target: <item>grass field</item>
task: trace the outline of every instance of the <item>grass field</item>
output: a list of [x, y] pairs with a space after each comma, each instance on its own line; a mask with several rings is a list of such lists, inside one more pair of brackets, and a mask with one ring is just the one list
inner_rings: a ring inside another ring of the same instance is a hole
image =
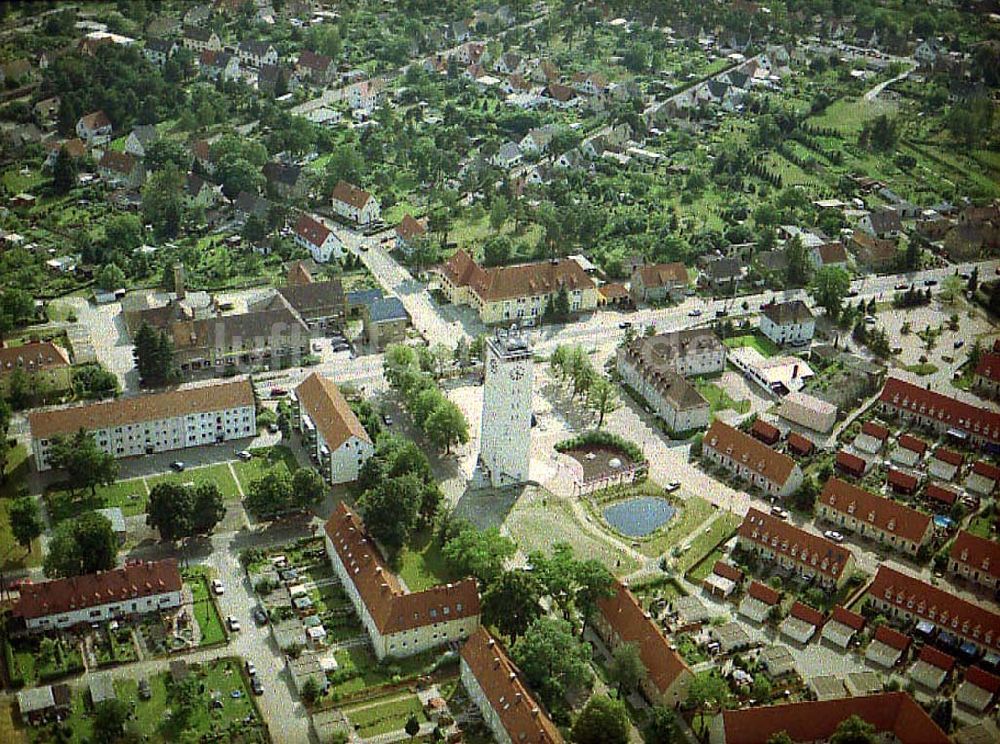
[[247, 462], [240, 461], [233, 463], [233, 468], [242, 489], [246, 493], [251, 482], [260, 478], [273, 468], [283, 468], [290, 473], [294, 472], [299, 466], [292, 451], [288, 448], [280, 445], [270, 448], [261, 448], [252, 450], [253, 458]]
[[676, 565], [677, 570], [682, 573], [687, 571], [692, 567], [696, 565], [712, 552], [714, 548], [728, 536], [734, 532], [742, 520], [736, 515], [728, 511], [722, 513], [710, 526], [695, 537], [689, 545], [688, 550], [678, 558]]
[[684, 538], [709, 518], [712, 513], [712, 508], [709, 502], [697, 496], [689, 496], [678, 503], [679, 510], [670, 522], [666, 530], [657, 534], [650, 540], [643, 542], [640, 549], [643, 553], [651, 557], [659, 557], [681, 542]]
[[922, 363], [905, 366], [904, 369], [907, 371], [920, 376], [925, 376], [933, 374], [937, 372], [939, 368], [935, 364], [929, 363]]
[[219, 612], [211, 598], [209, 582], [210, 578], [205, 570], [200, 568], [191, 568], [184, 571], [184, 579], [192, 591], [194, 614], [202, 634], [200, 645], [204, 646], [226, 642], [226, 635]]
[[362, 739], [402, 730], [410, 716], [415, 716], [421, 723], [428, 720], [416, 695], [409, 693], [401, 696], [397, 693], [393, 696], [366, 701], [363, 705], [343, 709], [344, 713], [355, 727], [356, 732]]
[[413, 535], [410, 540], [410, 545], [403, 550], [400, 559], [399, 575], [411, 592], [419, 591], [459, 579], [450, 569], [437, 543], [432, 537], [430, 530], [425, 530]]
[[116, 482], [109, 486], [99, 486], [93, 496], [89, 490], [79, 492], [75, 495], [65, 490], [57, 490], [49, 491], [46, 496], [50, 516], [54, 523], [75, 517], [94, 509], [120, 507], [126, 517], [145, 513], [148, 501], [148, 492], [142, 478]]
[[777, 355], [780, 351], [776, 345], [769, 339], [759, 334], [748, 334], [746, 335], [736, 336], [725, 339], [724, 343], [726, 347], [731, 348], [750, 347], [755, 349], [765, 357], [769, 357]]
[[990, 526], [992, 521], [990, 517], [981, 514], [975, 516], [970, 520], [967, 531], [976, 536], [984, 538], [990, 538]]
[[19, 486], [23, 484], [29, 468], [27, 449], [22, 445], [18, 445], [9, 453], [4, 482], [0, 486], [0, 568], [7, 571], [31, 567], [41, 564], [42, 552], [39, 540], [33, 541], [28, 552], [14, 540], [10, 527], [8, 516], [8, 507], [11, 499], [17, 497]]
[[334, 656], [346, 679], [330, 686], [330, 692], [342, 695], [349, 695], [368, 688], [380, 686], [391, 682], [393, 672], [398, 672], [401, 678], [410, 678], [425, 672], [430, 664], [441, 654], [439, 649], [400, 659], [394, 659], [389, 663], [380, 665], [368, 645], [335, 651]]
[[751, 405], [749, 400], [736, 401], [731, 398], [726, 391], [714, 383], [706, 381], [695, 381], [695, 386], [699, 392], [710, 404], [712, 413], [722, 410], [733, 410], [740, 414], [745, 414], [750, 411]]
[[832, 129], [846, 135], [855, 135], [860, 132], [865, 122], [882, 114], [894, 114], [898, 107], [894, 104], [883, 99], [879, 99], [871, 102], [860, 99], [849, 100], [841, 99], [831, 104], [819, 115], [808, 119], [809, 123], [819, 127]]
[[213, 465], [188, 469], [180, 473], [166, 473], [148, 478], [147, 482], [150, 489], [159, 483], [166, 482], [183, 484], [190, 483], [197, 485], [209, 482], [216, 484], [225, 500], [234, 501], [239, 500], [240, 495], [238, 486], [227, 463], [221, 463]]

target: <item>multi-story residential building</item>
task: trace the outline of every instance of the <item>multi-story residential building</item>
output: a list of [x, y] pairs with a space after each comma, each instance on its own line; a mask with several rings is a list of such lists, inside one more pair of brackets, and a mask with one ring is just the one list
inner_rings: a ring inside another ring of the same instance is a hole
[[336, 73], [336, 66], [330, 57], [307, 50], [300, 51], [295, 67], [296, 71], [301, 77], [308, 78], [315, 85], [326, 85], [333, 81]]
[[245, 40], [240, 42], [237, 51], [240, 60], [242, 64], [258, 68], [264, 65], [276, 65], [280, 56], [274, 46], [266, 42], [258, 40]]
[[50, 341], [32, 342], [19, 346], [7, 346], [0, 348], [0, 394], [5, 396], [9, 393], [11, 377], [16, 374], [24, 374], [40, 391], [59, 392], [69, 390], [72, 385], [72, 369], [66, 351]]
[[148, 147], [159, 139], [158, 131], [154, 125], [140, 125], [133, 128], [126, 140], [124, 151], [138, 158], [144, 158]]
[[20, 596], [12, 611], [12, 617], [23, 622], [28, 633], [70, 628], [79, 625], [87, 625], [181, 607], [182, 601], [182, 581], [175, 559], [136, 563], [107, 571], [25, 585], [21, 587]]
[[252, 385], [248, 380], [238, 380], [218, 384], [146, 394], [77, 406], [32, 412], [29, 416], [33, 454], [38, 471], [50, 469], [48, 458], [55, 437], [70, 437], [82, 428], [92, 433], [99, 447], [117, 458], [145, 455], [253, 436], [256, 432], [255, 404]]
[[610, 597], [600, 599], [594, 623], [595, 628], [612, 651], [623, 644], [634, 644], [647, 673], [640, 684], [640, 690], [651, 706], [660, 704], [676, 707], [686, 699], [688, 686], [693, 678], [693, 674], [684, 660], [667, 640], [654, 620], [647, 616], [635, 596], [621, 583], [616, 580], [613, 587], [615, 593]]
[[802, 471], [792, 458], [771, 448], [749, 435], [719, 420], [715, 420], [703, 438], [703, 457], [724, 467], [769, 495], [785, 498], [795, 492], [802, 483]]
[[801, 529], [770, 514], [751, 508], [748, 512], [738, 531], [738, 544], [742, 548], [807, 576], [815, 576], [821, 586], [839, 588], [849, 579], [854, 567], [854, 559], [851, 551], [821, 536]]
[[113, 127], [111, 121], [101, 109], [83, 116], [77, 122], [75, 128], [78, 137], [86, 143], [88, 147], [107, 143], [110, 139]]
[[960, 530], [950, 550], [948, 566], [952, 573], [994, 591], [1000, 590], [1000, 544], [992, 540], [974, 535], [965, 530]]
[[182, 42], [183, 46], [197, 53], [205, 51], [211, 51], [218, 52], [222, 50], [222, 42], [219, 36], [212, 30], [205, 28], [193, 26], [184, 28], [182, 36]]
[[390, 570], [373, 539], [368, 536], [362, 521], [345, 503], [340, 502], [325, 526], [326, 550], [335, 572], [349, 597], [370, 639], [377, 658], [405, 657], [433, 648], [467, 640], [480, 626], [480, 603], [475, 579], [465, 579], [453, 584], [441, 585], [419, 592], [404, 592], [397, 578]]
[[845, 529], [915, 557], [922, 546], [928, 545], [933, 535], [933, 526], [931, 516], [906, 506], [900, 502], [874, 494], [837, 478], [829, 478], [816, 502], [816, 515], [834, 524], [841, 529]]
[[356, 481], [363, 463], [374, 454], [374, 446], [370, 437], [335, 384], [327, 378], [314, 372], [295, 388], [295, 396], [299, 410], [297, 418], [303, 438], [304, 447], [319, 465], [320, 472], [329, 483], [336, 485]]
[[223, 51], [204, 50], [199, 54], [199, 66], [202, 72], [210, 78], [214, 80], [221, 78], [226, 82], [237, 80], [240, 76], [240, 60], [236, 55]]
[[163, 66], [166, 62], [178, 50], [178, 44], [175, 40], [171, 40], [158, 38], [148, 38], [145, 43], [143, 50], [143, 54], [150, 62], [159, 66]]
[[725, 347], [712, 331], [707, 329], [691, 329], [635, 339], [632, 343], [619, 349], [616, 359], [616, 366], [623, 382], [641, 395], [672, 431], [684, 431], [709, 426], [711, 405], [683, 376], [715, 373], [724, 370], [726, 354]]
[[779, 734], [786, 734], [794, 744], [817, 744], [830, 741], [840, 723], [854, 715], [874, 726], [878, 740], [898, 744], [949, 744], [949, 738], [908, 693], [900, 691], [880, 693], [874, 695], [729, 710], [723, 711], [709, 725], [709, 744], [766, 744]]
[[669, 263], [644, 266], [636, 270], [631, 276], [630, 289], [630, 295], [634, 302], [648, 302], [661, 301], [669, 297], [678, 298], [689, 285], [689, 278], [687, 268], [682, 262]]
[[973, 384], [976, 389], [992, 397], [997, 397], [1000, 392], [1000, 354], [989, 352], [982, 354], [974, 372]]
[[369, 114], [377, 108], [381, 100], [384, 87], [384, 83], [378, 79], [370, 79], [357, 82], [345, 89], [345, 95], [351, 110]]
[[867, 591], [867, 595], [875, 610], [894, 620], [907, 624], [925, 621], [941, 631], [949, 633], [985, 652], [997, 653], [1000, 649], [1000, 614], [968, 601], [947, 590], [932, 585], [882, 564]]
[[917, 424], [940, 434], [946, 434], [962, 441], [969, 441], [977, 445], [1000, 445], [1000, 413], [965, 402], [936, 391], [925, 388], [895, 377], [889, 377], [886, 381], [877, 405], [883, 413], [893, 415], [905, 421]]
[[361, 188], [343, 181], [339, 181], [333, 190], [331, 201], [334, 213], [355, 224], [365, 226], [378, 221], [381, 215], [378, 201], [368, 192]]
[[426, 234], [426, 227], [419, 221], [407, 213], [400, 222], [395, 231], [396, 241], [396, 247], [408, 256], [411, 253], [415, 242]]
[[479, 627], [462, 647], [460, 653], [460, 678], [470, 698], [476, 705], [497, 742], [501, 744], [561, 744], [564, 740], [553, 722], [535, 699], [517, 667], [513, 664], [499, 642], [485, 628]]
[[326, 263], [332, 258], [340, 259], [346, 254], [343, 244], [337, 236], [324, 225], [303, 212], [299, 217], [294, 228], [293, 235], [294, 242], [309, 251], [313, 259], [318, 263]]
[[517, 322], [528, 326], [538, 323], [558, 294], [565, 290], [571, 313], [595, 310], [598, 304], [598, 293], [596, 285], [576, 260], [565, 258], [552, 261], [482, 269], [464, 250], [460, 249], [446, 261], [441, 270], [442, 289], [451, 303], [474, 307], [482, 322], [489, 324]]
[[485, 370], [481, 432], [480, 462], [495, 488], [528, 481], [531, 453], [531, 430], [533, 375], [533, 358], [527, 335], [512, 327], [508, 332], [500, 329], [486, 343], [484, 364]]
[[321, 333], [329, 329], [343, 327], [347, 313], [346, 297], [341, 281], [337, 278], [316, 282], [310, 278], [309, 282], [292, 284], [279, 288], [277, 291], [285, 301], [306, 323], [312, 333]]
[[802, 346], [810, 344], [815, 332], [815, 318], [806, 304], [800, 300], [795, 300], [790, 302], [778, 303], [773, 303], [762, 308], [760, 318], [760, 331], [776, 344], [780, 346], [787, 344], [794, 346]]
[[403, 303], [397, 296], [375, 298], [365, 303], [362, 309], [363, 335], [366, 343], [379, 350], [384, 350], [389, 344], [402, 342], [405, 338], [406, 331], [410, 326], [410, 317]]

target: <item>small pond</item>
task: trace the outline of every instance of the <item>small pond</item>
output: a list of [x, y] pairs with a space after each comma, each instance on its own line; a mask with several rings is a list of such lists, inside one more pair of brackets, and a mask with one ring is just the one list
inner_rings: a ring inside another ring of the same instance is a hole
[[604, 517], [613, 528], [622, 534], [631, 537], [642, 537], [650, 534], [668, 522], [676, 514], [676, 509], [666, 499], [655, 497], [642, 497], [630, 499], [612, 504], [605, 509], [603, 513]]

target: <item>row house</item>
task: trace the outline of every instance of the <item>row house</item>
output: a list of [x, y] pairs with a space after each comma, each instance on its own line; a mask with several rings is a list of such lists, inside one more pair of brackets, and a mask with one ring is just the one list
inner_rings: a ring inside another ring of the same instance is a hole
[[659, 302], [668, 298], [677, 299], [681, 297], [689, 285], [689, 277], [687, 268], [683, 263], [674, 262], [644, 266], [636, 270], [631, 276], [630, 293], [633, 302]]
[[968, 441], [977, 445], [1000, 445], [1000, 413], [965, 402], [939, 392], [925, 388], [895, 377], [889, 377], [886, 381], [878, 402], [880, 412], [893, 415], [905, 421], [929, 428], [939, 434], [947, 434], [961, 441]]
[[927, 465], [928, 474], [933, 477], [945, 481], [952, 481], [957, 477], [964, 462], [964, 456], [960, 453], [944, 447], [937, 447], [928, 460]]
[[98, 145], [105, 144], [110, 141], [113, 127], [111, 121], [101, 109], [82, 116], [75, 125], [75, 130], [78, 137], [86, 143], [88, 147]]
[[890, 435], [889, 429], [873, 421], [868, 421], [863, 424], [860, 432], [855, 438], [852, 443], [854, 448], [863, 452], [870, 454], [875, 454], [881, 451], [887, 442]]
[[98, 165], [98, 173], [101, 179], [111, 187], [122, 187], [134, 190], [140, 189], [145, 180], [146, 172], [142, 161], [128, 153], [109, 149], [104, 151]]
[[566, 292], [570, 313], [584, 312], [596, 309], [598, 302], [597, 286], [576, 260], [565, 258], [549, 261], [482, 269], [464, 250], [459, 249], [445, 262], [440, 270], [443, 292], [453, 304], [471, 306], [478, 314], [481, 321], [487, 324], [516, 322], [529, 325], [539, 323], [552, 302], [560, 292]]
[[822, 639], [828, 641], [841, 648], [845, 649], [850, 645], [856, 634], [863, 630], [866, 624], [864, 616], [849, 610], [840, 605], [835, 605], [831, 611], [830, 615], [821, 632]]
[[890, 460], [900, 465], [912, 468], [916, 467], [922, 460], [928, 448], [928, 444], [924, 441], [910, 434], [905, 434], [900, 436], [896, 442], [896, 445], [890, 453]]
[[381, 219], [380, 204], [368, 191], [342, 180], [334, 187], [331, 197], [331, 202], [334, 213], [356, 225], [367, 226]]
[[790, 302], [778, 303], [772, 303], [762, 308], [760, 318], [760, 329], [763, 334], [777, 345], [782, 346], [788, 344], [795, 346], [807, 345], [813, 339], [815, 332], [815, 319], [813, 314], [806, 304], [800, 300], [795, 300]]
[[949, 633], [985, 652], [997, 653], [1000, 649], [1000, 616], [996, 612], [972, 603], [946, 590], [937, 587], [882, 564], [867, 591], [867, 595], [875, 610], [896, 621], [908, 625], [926, 621], [941, 631]]
[[369, 536], [361, 519], [350, 507], [341, 501], [324, 527], [327, 554], [371, 641], [377, 659], [406, 657], [431, 649], [468, 640], [480, 626], [480, 602], [475, 580], [468, 578], [452, 584], [440, 585], [418, 592], [406, 592], [385, 561], [373, 538]]
[[948, 567], [950, 572], [994, 592], [1000, 589], [1000, 544], [987, 538], [980, 537], [961, 529], [952, 545], [949, 555]]
[[930, 516], [895, 501], [872, 493], [837, 478], [830, 478], [826, 483], [816, 503], [817, 516], [837, 526], [915, 557], [922, 546], [928, 545], [933, 535], [933, 524]]
[[766, 494], [782, 498], [789, 496], [797, 490], [802, 483], [802, 471], [792, 458], [776, 451], [747, 434], [717, 419], [712, 424], [703, 439], [703, 457], [722, 466], [762, 490]]
[[176, 53], [179, 47], [177, 41], [170, 39], [152, 38], [148, 38], [145, 42], [143, 53], [146, 59], [155, 65], [162, 66]]
[[496, 741], [502, 744], [561, 744], [564, 740], [556, 726], [533, 696], [520, 671], [513, 663], [499, 642], [487, 629], [479, 627], [460, 649], [460, 678], [471, 700], [475, 704]]
[[107, 571], [23, 585], [11, 616], [23, 623], [27, 632], [42, 632], [98, 623], [178, 608], [182, 605], [182, 581], [175, 559], [151, 562], [140, 562]]
[[964, 483], [966, 489], [975, 494], [982, 496], [991, 496], [1000, 480], [1000, 468], [990, 463], [983, 461], [976, 461], [970, 469]]
[[313, 259], [318, 263], [328, 263], [331, 258], [340, 259], [345, 255], [344, 245], [335, 234], [324, 225], [303, 212], [299, 217], [293, 231], [293, 239], [295, 243], [309, 251]]
[[9, 395], [12, 376], [17, 373], [26, 377], [36, 389], [57, 392], [65, 392], [72, 388], [73, 370], [66, 351], [50, 341], [35, 341], [20, 345], [0, 347], [0, 394]]
[[201, 52], [208, 51], [221, 52], [223, 47], [221, 39], [213, 30], [200, 27], [190, 26], [183, 29], [181, 42], [184, 47], [200, 54]]
[[92, 434], [99, 448], [117, 458], [145, 455], [254, 436], [256, 432], [255, 400], [251, 383], [246, 379], [212, 385], [134, 396], [120, 399], [30, 413], [28, 419], [32, 437], [32, 450], [37, 470], [42, 471], [50, 468], [49, 457], [54, 440], [72, 436], [82, 427]]
[[202, 72], [213, 80], [221, 79], [226, 82], [230, 82], [240, 78], [240, 61], [237, 56], [228, 52], [205, 50], [199, 55], [199, 66]]
[[324, 86], [334, 81], [337, 72], [336, 67], [331, 57], [313, 52], [309, 50], [303, 50], [296, 61], [295, 70], [301, 78], [307, 79], [315, 85]]
[[303, 444], [313, 460], [319, 463], [319, 470], [329, 484], [337, 485], [356, 481], [363, 465], [374, 453], [374, 446], [370, 437], [335, 384], [318, 373], [314, 372], [295, 388], [295, 397], [298, 407], [297, 419], [303, 438]]
[[278, 53], [274, 46], [267, 42], [258, 40], [244, 40], [238, 45], [237, 52], [239, 59], [242, 64], [257, 68], [263, 65], [277, 65], [279, 57]]
[[1000, 354], [988, 352], [982, 355], [974, 371], [973, 386], [979, 391], [993, 398], [1000, 396]]
[[821, 536], [804, 530], [764, 512], [751, 507], [737, 532], [739, 545], [744, 549], [807, 577], [815, 577], [821, 586], [839, 588], [849, 579], [854, 567], [854, 559], [851, 551]]

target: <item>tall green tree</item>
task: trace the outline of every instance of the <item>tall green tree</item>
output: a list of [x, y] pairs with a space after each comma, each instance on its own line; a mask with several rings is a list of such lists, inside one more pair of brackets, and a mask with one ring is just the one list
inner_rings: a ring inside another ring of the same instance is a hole
[[53, 165], [53, 189], [58, 194], [66, 194], [77, 185], [79, 167], [76, 160], [68, 151], [65, 146], [60, 148]]
[[581, 615], [582, 621], [581, 637], [585, 631], [588, 623], [596, 613], [599, 600], [614, 596], [614, 577], [605, 565], [596, 559], [591, 559], [576, 562], [574, 568], [574, 581], [576, 585], [575, 604]]
[[430, 440], [436, 447], [444, 449], [446, 454], [450, 452], [451, 447], [468, 443], [470, 437], [467, 420], [459, 407], [453, 401], [445, 399], [434, 409], [426, 419], [423, 427]]
[[792, 287], [802, 286], [808, 282], [810, 270], [809, 253], [800, 237], [796, 235], [787, 242], [785, 249], [785, 255], [787, 263], [786, 274], [786, 283]]
[[92, 719], [93, 741], [97, 744], [114, 744], [124, 739], [124, 727], [132, 712], [129, 704], [122, 700], [112, 699], [101, 701], [95, 705]]
[[628, 744], [630, 727], [627, 711], [622, 700], [613, 700], [605, 695], [594, 695], [587, 703], [574, 723], [571, 736], [576, 744]]
[[844, 297], [850, 289], [850, 276], [843, 268], [835, 266], [826, 266], [819, 270], [814, 277], [810, 291], [817, 304], [824, 308], [831, 319], [835, 320], [839, 317]]
[[612, 651], [612, 660], [609, 670], [610, 679], [617, 685], [617, 695], [619, 699], [626, 693], [631, 693], [637, 689], [646, 676], [646, 668], [640, 656], [639, 648], [633, 643], [622, 643]]
[[83, 575], [111, 569], [116, 565], [118, 544], [110, 521], [104, 516], [96, 512], [87, 512], [72, 520], [65, 520], [59, 523], [53, 531], [44, 562], [44, 570], [47, 577], [54, 578]]
[[179, 231], [184, 210], [182, 196], [183, 176], [175, 166], [169, 164], [151, 175], [142, 190], [142, 208], [144, 217], [147, 223], [152, 225], [154, 232], [158, 237], [167, 239], [176, 237]]
[[37, 500], [28, 494], [24, 494], [12, 500], [9, 505], [7, 516], [11, 532], [17, 543], [27, 551], [30, 551], [32, 541], [40, 537], [44, 529], [44, 524]]
[[644, 734], [645, 741], [649, 744], [682, 744], [685, 740], [678, 730], [676, 712], [670, 707], [659, 703], [650, 709]]
[[368, 531], [392, 554], [397, 553], [403, 546], [416, 526], [421, 505], [424, 485], [415, 474], [407, 474], [383, 481], [363, 493], [359, 499], [358, 506]]
[[70, 438], [60, 437], [55, 438], [50, 449], [49, 463], [53, 468], [65, 470], [68, 478], [71, 491], [90, 489], [92, 495], [96, 496], [96, 487], [100, 485], [111, 485], [118, 476], [118, 464], [112, 455], [101, 450], [93, 435], [82, 428]]
[[575, 636], [571, 624], [561, 619], [541, 616], [531, 624], [523, 636], [517, 640], [511, 650], [512, 657], [524, 674], [530, 685], [536, 690], [544, 703], [551, 708], [561, 705], [566, 692], [583, 689], [592, 679], [593, 674], [590, 664], [590, 647]]
[[501, 535], [496, 527], [481, 530], [470, 524], [466, 524], [459, 529], [457, 534], [445, 543], [442, 551], [445, 557], [459, 573], [471, 575], [487, 586], [494, 582], [503, 571], [505, 563], [516, 553], [516, 545], [511, 539]]
[[613, 412], [619, 408], [621, 404], [614, 384], [603, 376], [598, 376], [591, 384], [587, 391], [586, 405], [589, 409], [598, 415], [597, 429], [602, 427], [606, 415]]
[[511, 570], [501, 574], [487, 586], [482, 598], [482, 615], [484, 624], [495, 626], [514, 642], [527, 631], [530, 624], [544, 613], [540, 602], [543, 591], [542, 585], [532, 573], [524, 570]]
[[318, 504], [322, 501], [326, 491], [326, 487], [322, 477], [316, 469], [311, 467], [297, 468], [292, 477], [292, 500], [295, 506], [303, 509]]
[[852, 715], [840, 722], [829, 740], [830, 744], [877, 744], [880, 740], [874, 726], [857, 715]]
[[268, 517], [276, 516], [289, 510], [290, 505], [293, 495], [292, 477], [286, 469], [272, 468], [259, 478], [254, 480], [249, 484], [245, 501], [246, 508], [257, 515]]

